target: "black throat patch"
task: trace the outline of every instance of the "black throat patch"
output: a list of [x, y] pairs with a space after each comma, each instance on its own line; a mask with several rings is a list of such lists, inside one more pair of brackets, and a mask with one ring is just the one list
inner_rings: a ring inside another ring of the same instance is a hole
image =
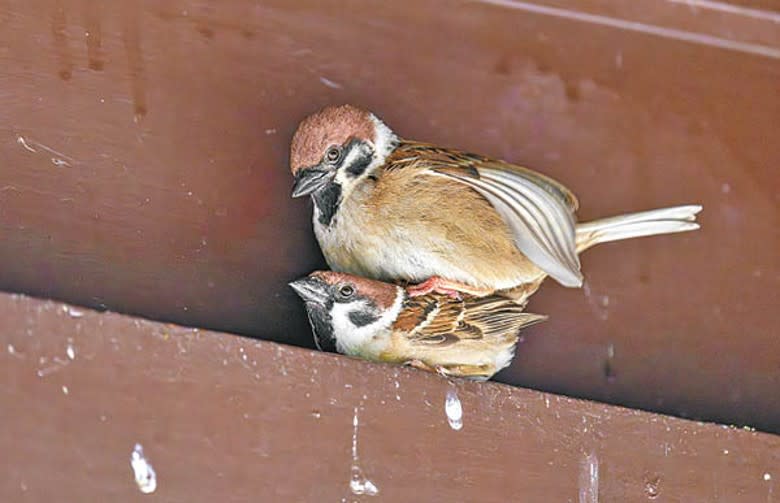
[[336, 352], [336, 341], [331, 317], [329, 313], [329, 309], [324, 309], [318, 306], [310, 308], [307, 305], [307, 312], [310, 324], [313, 332], [316, 345], [321, 351], [330, 352]]
[[312, 195], [314, 202], [319, 212], [318, 221], [325, 226], [329, 226], [336, 214], [341, 201], [342, 188], [337, 182], [331, 182], [325, 187]]
[[[342, 154], [340, 163], [334, 169], [339, 170], [343, 170], [349, 178], [356, 179], [365, 173], [373, 159], [373, 153], [371, 147], [360, 140], [352, 139], [347, 143]], [[340, 184], [334, 180], [326, 186], [312, 195], [315, 204], [319, 212], [319, 223], [327, 227], [330, 226], [339, 209], [343, 192]], [[352, 158], [351, 164], [343, 165], [344, 160]], [[353, 152], [357, 153], [353, 158]]]

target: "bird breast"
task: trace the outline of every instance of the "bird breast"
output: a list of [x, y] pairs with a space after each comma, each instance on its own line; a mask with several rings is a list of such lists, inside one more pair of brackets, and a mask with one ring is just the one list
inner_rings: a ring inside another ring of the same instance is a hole
[[410, 169], [383, 171], [378, 181], [366, 180], [343, 200], [334, 219], [328, 227], [319, 223], [315, 210], [314, 222], [315, 232], [329, 266], [335, 270], [386, 281], [403, 280], [419, 283], [434, 275], [476, 286], [500, 289], [509, 288], [539, 275], [539, 270], [517, 250], [508, 227], [486, 199], [470, 188], [458, 182]]

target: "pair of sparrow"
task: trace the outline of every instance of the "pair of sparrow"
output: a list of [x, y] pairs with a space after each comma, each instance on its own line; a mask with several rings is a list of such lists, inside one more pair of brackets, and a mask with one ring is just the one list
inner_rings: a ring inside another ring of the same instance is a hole
[[313, 202], [313, 225], [318, 242], [332, 271], [319, 271], [289, 284], [303, 298], [318, 348], [373, 360], [408, 364], [445, 375], [487, 379], [512, 362], [519, 330], [546, 317], [524, 312], [526, 302], [548, 275], [566, 287], [580, 287], [583, 282], [578, 254], [599, 243], [651, 235], [697, 230], [695, 218], [702, 206], [686, 205], [630, 214], [578, 224], [573, 216], [579, 205], [576, 198], [564, 185], [535, 171], [476, 154], [401, 139], [374, 114], [350, 105], [329, 106], [303, 120], [292, 138], [290, 162], [294, 180], [293, 197], [310, 196]]

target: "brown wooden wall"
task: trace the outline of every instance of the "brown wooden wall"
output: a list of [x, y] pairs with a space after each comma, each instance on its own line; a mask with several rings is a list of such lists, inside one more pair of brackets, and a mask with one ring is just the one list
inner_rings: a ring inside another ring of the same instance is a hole
[[[145, 321], [17, 295], [0, 295], [0, 453], [0, 501], [135, 501], [142, 496], [131, 468], [131, 455], [138, 443], [155, 473], [154, 501], [198, 502], [231, 501], [343, 501], [618, 502], [671, 501], [773, 502], [780, 491], [780, 437], [736, 428], [677, 419], [491, 383], [451, 381], [413, 369], [375, 364], [231, 335]], [[448, 398], [461, 404], [460, 430], [451, 405], [449, 417], [445, 408]], [[359, 491], [377, 491], [373, 498]], [[140, 487], [153, 488], [146, 478]]]
[[[603, 0], [363, 2], [205, 1], [0, 0], [0, 288], [189, 325], [207, 327], [311, 347], [308, 327], [286, 282], [323, 265], [310, 230], [308, 203], [289, 199], [288, 142], [297, 121], [323, 104], [351, 102], [374, 110], [403, 135], [480, 152], [533, 166], [567, 183], [580, 195], [583, 219], [665, 205], [696, 202], [704, 204], [701, 232], [602, 246], [583, 257], [588, 289], [570, 291], [548, 283], [530, 306], [552, 320], [529, 331], [514, 365], [499, 377], [505, 382], [646, 409], [780, 431], [780, 345], [778, 341], [778, 209], [780, 38], [777, 6], [772, 2], [627, 2]], [[52, 414], [76, 400], [54, 394], [60, 402], [37, 403], [40, 415]], [[175, 362], [156, 360], [162, 375], [175, 370]], [[348, 423], [352, 402], [337, 424]], [[194, 375], [186, 386], [202, 389]]]

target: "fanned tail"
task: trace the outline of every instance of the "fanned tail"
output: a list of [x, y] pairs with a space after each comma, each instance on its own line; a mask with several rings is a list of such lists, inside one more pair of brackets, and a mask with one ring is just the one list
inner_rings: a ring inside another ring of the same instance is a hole
[[696, 221], [696, 216], [703, 208], [699, 205], [684, 205], [622, 215], [578, 224], [576, 228], [576, 235], [577, 251], [580, 252], [597, 244], [614, 241], [639, 237], [690, 231], [699, 229], [700, 225]]

